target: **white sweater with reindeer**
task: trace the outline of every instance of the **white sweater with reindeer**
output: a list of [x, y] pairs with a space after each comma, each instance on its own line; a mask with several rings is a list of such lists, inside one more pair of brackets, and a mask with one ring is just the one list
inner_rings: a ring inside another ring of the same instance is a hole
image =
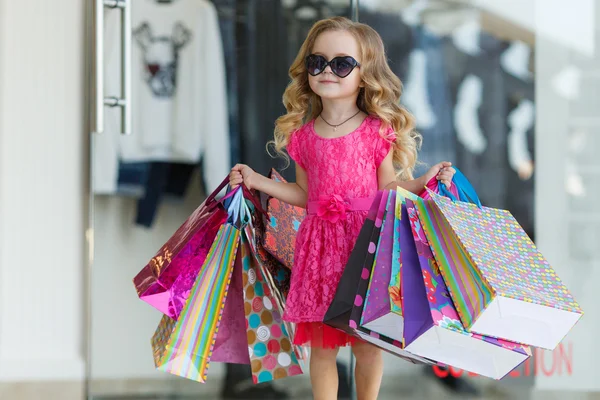
[[[203, 158], [203, 170], [208, 190], [214, 189], [228, 173], [230, 166], [230, 150], [224, 58], [216, 10], [207, 0], [172, 0], [166, 3], [155, 0], [137, 0], [132, 10], [133, 45], [132, 50], [133, 79], [132, 108], [133, 116], [131, 136], [120, 136], [120, 109], [106, 109], [105, 132], [94, 136], [94, 193], [111, 194], [116, 192], [119, 160], [127, 162], [152, 161], [164, 161], [196, 163]], [[106, 96], [118, 96], [120, 92], [120, 47], [119, 12], [107, 11], [105, 24]]]

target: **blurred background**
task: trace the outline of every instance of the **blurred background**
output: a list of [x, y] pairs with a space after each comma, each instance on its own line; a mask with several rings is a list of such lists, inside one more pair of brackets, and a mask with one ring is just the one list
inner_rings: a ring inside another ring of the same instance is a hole
[[[597, 41], [600, 37], [600, 8], [594, 0], [241, 0], [0, 1], [0, 399], [124, 399], [311, 398], [308, 374], [265, 386], [248, 385], [248, 368], [212, 364], [207, 384], [198, 384], [155, 371], [149, 341], [161, 316], [137, 298], [131, 279], [226, 175], [233, 164], [243, 161], [265, 175], [274, 167], [293, 180], [293, 168], [283, 170], [284, 162], [267, 156], [264, 145], [272, 137], [275, 118], [286, 112], [280, 99], [288, 82], [287, 70], [314, 21], [339, 14], [369, 24], [382, 35], [391, 67], [404, 83], [403, 104], [414, 113], [424, 140], [420, 159], [426, 164], [449, 159], [469, 177], [485, 205], [510, 210], [548, 259], [587, 313], [554, 352], [537, 351], [532, 360], [500, 382], [456, 371], [432, 370], [387, 356], [381, 399], [479, 398], [483, 399], [592, 398], [600, 390], [593, 339], [600, 322], [594, 295], [596, 273], [600, 273], [600, 214], [595, 206], [600, 190], [600, 96], [600, 56]], [[340, 352], [341, 398], [348, 398], [349, 351]], [[168, 132], [173, 120], [179, 132]], [[122, 45], [131, 56], [122, 58]]]

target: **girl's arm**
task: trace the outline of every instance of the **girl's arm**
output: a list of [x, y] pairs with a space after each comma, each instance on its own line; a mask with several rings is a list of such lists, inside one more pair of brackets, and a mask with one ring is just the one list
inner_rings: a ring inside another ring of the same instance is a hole
[[384, 159], [378, 169], [378, 180], [379, 190], [393, 190], [399, 186], [406, 190], [416, 194], [420, 193], [425, 186], [426, 182], [422, 177], [408, 181], [399, 182], [396, 180], [396, 176], [393, 164], [393, 148]]
[[450, 187], [455, 171], [451, 166], [452, 164], [448, 162], [442, 162], [434, 166], [424, 175], [418, 178], [408, 181], [398, 182], [396, 179], [393, 163], [393, 148], [384, 159], [378, 170], [378, 176], [379, 190], [383, 190], [385, 189], [392, 190], [399, 186], [413, 193], [418, 194], [423, 190], [427, 183], [434, 177], [443, 183], [448, 187]]
[[292, 205], [305, 208], [307, 201], [307, 174], [300, 166], [296, 165], [296, 183], [290, 183], [276, 182], [256, 172], [248, 166], [243, 164], [238, 164], [232, 168], [230, 175], [230, 186], [234, 188], [243, 183], [251, 190], [255, 189], [277, 199]]
[[276, 182], [262, 175], [256, 173], [252, 178], [252, 188], [260, 191], [283, 202], [299, 207], [305, 208], [307, 203], [307, 190], [308, 186], [307, 181], [307, 173], [296, 163], [296, 183], [290, 183]]

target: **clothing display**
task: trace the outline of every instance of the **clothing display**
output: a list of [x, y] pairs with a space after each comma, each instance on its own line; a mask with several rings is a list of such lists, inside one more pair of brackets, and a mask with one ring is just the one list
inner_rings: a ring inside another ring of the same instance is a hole
[[[518, 102], [512, 101], [509, 117], [510, 132], [508, 137], [509, 143], [509, 148], [514, 147], [513, 151], [509, 150], [508, 154], [511, 165], [507, 180], [506, 207], [514, 216], [531, 239], [534, 240], [535, 232], [534, 206], [535, 202], [535, 190], [533, 177], [535, 161], [535, 126], [533, 104], [529, 98]], [[510, 158], [514, 159], [511, 163]]]
[[388, 13], [373, 11], [369, 9], [361, 9], [360, 14], [360, 21], [374, 28], [379, 34], [383, 40], [389, 65], [393, 72], [402, 80], [406, 80], [408, 69], [408, 60], [411, 52], [415, 45], [412, 28], [405, 23], [398, 13]]
[[[531, 236], [533, 231], [533, 158], [531, 145], [534, 131], [534, 118], [528, 110], [534, 107], [534, 85], [529, 66], [532, 50], [527, 44], [517, 41], [505, 42], [483, 31], [476, 12], [466, 9], [431, 11], [425, 2], [413, 2], [409, 5], [391, 1], [361, 1], [360, 20], [375, 28], [382, 37], [390, 66], [403, 82], [404, 89], [401, 101], [415, 116], [418, 131], [423, 135], [423, 141], [415, 174], [420, 175], [437, 162], [448, 159], [470, 176], [484, 203], [492, 207], [505, 208], [512, 212]], [[509, 123], [510, 115], [520, 103], [522, 111], [512, 117], [518, 121]]]
[[[214, 189], [230, 169], [230, 137], [225, 66], [217, 13], [213, 4], [205, 0], [181, 0], [166, 2], [146, 0], [137, 3], [132, 9], [133, 44], [132, 51], [133, 128], [130, 136], [121, 136], [118, 113], [107, 112], [105, 132], [94, 139], [94, 169], [102, 173], [94, 175], [94, 192], [98, 194], [115, 194], [117, 190], [119, 162], [175, 162], [196, 165], [202, 158], [204, 162], [203, 174], [209, 190]], [[119, 19], [108, 16], [106, 22], [106, 31], [110, 33], [106, 39], [106, 94], [112, 95], [120, 92], [119, 74], [115, 72], [120, 68], [120, 35], [118, 27]]]
[[509, 44], [484, 33], [477, 33], [479, 51], [469, 55], [460, 50], [452, 40], [446, 40], [444, 46], [445, 59], [453, 61], [447, 63], [454, 106], [454, 127], [457, 140], [457, 155], [455, 163], [460, 169], [467, 172], [480, 193], [484, 204], [495, 207], [508, 209], [515, 215], [520, 215], [519, 221], [529, 234], [532, 230], [533, 202], [524, 208], [525, 204], [523, 198], [533, 199], [533, 182], [531, 178], [518, 184], [524, 190], [516, 191], [511, 183], [516, 179], [520, 180], [514, 166], [515, 160], [532, 159], [531, 150], [523, 132], [533, 132], [533, 117], [525, 115], [526, 122], [524, 127], [516, 130], [510, 127], [509, 114], [512, 109], [511, 102], [525, 100], [534, 102], [534, 87], [532, 81], [515, 76], [503, 68], [502, 59], [505, 51], [509, 50]]
[[231, 162], [232, 166], [241, 161], [240, 137], [240, 133], [238, 125], [238, 93], [237, 70], [236, 32], [237, 28], [236, 19], [236, 8], [237, 0], [211, 0], [217, 10], [224, 54], [227, 85], [227, 101], [229, 121], [230, 152]]
[[500, 64], [500, 58], [503, 52], [507, 48], [506, 44], [486, 34], [482, 34], [480, 41], [481, 53], [479, 57], [472, 57], [468, 65], [467, 73], [477, 76], [481, 80], [482, 86], [482, 99], [478, 111], [478, 118], [486, 143], [485, 149], [479, 154], [470, 153], [464, 144], [458, 148], [457, 165], [464, 171], [466, 166], [469, 171], [478, 170], [477, 177], [473, 179], [484, 203], [490, 207], [502, 208], [504, 204], [508, 166], [506, 162], [507, 140], [508, 131], [506, 124], [508, 102], [505, 93], [505, 86], [504, 73]]
[[[446, 64], [442, 50], [442, 39], [436, 35], [427, 31], [425, 27], [418, 27], [414, 29], [416, 47], [411, 56], [418, 62], [411, 64], [419, 71], [414, 71], [409, 75], [419, 82], [408, 81], [404, 96], [402, 100], [411, 111], [415, 112], [417, 128], [423, 137], [423, 142], [419, 157], [419, 161], [423, 164], [418, 166], [416, 171], [418, 175], [425, 173], [430, 167], [443, 160], [456, 160], [455, 144], [456, 140], [452, 126], [452, 106], [450, 94], [450, 88], [447, 81]], [[411, 105], [415, 105], [418, 109], [411, 109]]]
[[[535, 131], [533, 124], [516, 131], [510, 127], [509, 116], [521, 101], [535, 102], [535, 90], [533, 80], [522, 73], [516, 75], [514, 71], [523, 71], [526, 67], [515, 65], [515, 62], [529, 62], [520, 54], [505, 56], [506, 51], [515, 52], [515, 46], [497, 39], [481, 31], [478, 25], [469, 22], [452, 35], [442, 38], [442, 48], [452, 111], [452, 128], [456, 143], [456, 157], [452, 162], [468, 175], [481, 196], [482, 202], [486, 205], [507, 209], [514, 215], [529, 235], [533, 237], [533, 203], [534, 189], [532, 175], [527, 179], [520, 178], [517, 171], [511, 166], [511, 160], [533, 159], [533, 135]], [[425, 137], [422, 154], [427, 146]], [[518, 52], [523, 53], [523, 49], [517, 48]]]
[[[150, 162], [145, 163], [132, 163], [120, 163], [118, 179], [118, 195], [137, 198], [137, 210], [135, 224], [148, 228], [152, 226], [159, 206], [165, 198], [174, 199], [182, 201], [192, 180], [192, 176], [197, 169], [197, 165], [182, 163]], [[200, 182], [201, 193], [206, 193], [206, 187]]]
[[283, 159], [270, 157], [267, 153], [266, 146], [273, 137], [275, 120], [286, 112], [282, 102], [282, 96], [289, 81], [287, 73], [289, 65], [286, 55], [288, 54], [288, 38], [284, 10], [280, 0], [237, 0], [238, 15], [243, 16], [243, 20], [238, 21], [237, 38], [237, 62], [239, 107], [239, 127], [241, 135], [241, 150], [242, 162], [249, 165], [258, 172], [267, 175], [271, 168], [279, 170], [286, 179], [295, 180], [294, 168], [283, 169], [287, 165]]

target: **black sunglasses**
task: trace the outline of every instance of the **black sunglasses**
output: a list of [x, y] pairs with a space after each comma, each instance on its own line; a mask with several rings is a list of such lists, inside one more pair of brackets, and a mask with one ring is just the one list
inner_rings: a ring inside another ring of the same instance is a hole
[[338, 56], [329, 61], [324, 56], [312, 54], [306, 57], [306, 67], [309, 74], [313, 76], [316, 76], [322, 73], [326, 68], [329, 65], [334, 74], [341, 78], [347, 77], [356, 67], [360, 67], [360, 64], [352, 56]]

